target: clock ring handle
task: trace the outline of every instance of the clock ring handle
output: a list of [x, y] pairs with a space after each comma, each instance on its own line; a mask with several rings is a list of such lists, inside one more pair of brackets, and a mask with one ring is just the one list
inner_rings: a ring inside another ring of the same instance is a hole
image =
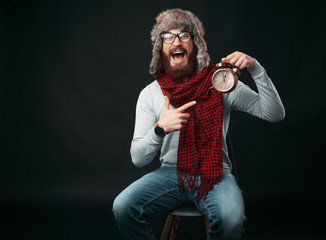
[[232, 69], [233, 72], [239, 76], [241, 76], [241, 72], [240, 72], [239, 68], [236, 67], [231, 64], [230, 62], [226, 61], [222, 61], [216, 64], [217, 69], [224, 68], [228, 68]]

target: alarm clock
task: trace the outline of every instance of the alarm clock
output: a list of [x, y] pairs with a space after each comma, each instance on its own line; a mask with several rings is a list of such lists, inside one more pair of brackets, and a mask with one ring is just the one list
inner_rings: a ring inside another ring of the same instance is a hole
[[239, 69], [235, 67], [231, 64], [227, 62], [221, 62], [217, 64], [216, 63], [217, 69], [212, 76], [212, 83], [214, 88], [218, 91], [224, 93], [228, 93], [235, 89], [235, 86], [236, 88], [238, 82], [238, 78], [241, 74]]

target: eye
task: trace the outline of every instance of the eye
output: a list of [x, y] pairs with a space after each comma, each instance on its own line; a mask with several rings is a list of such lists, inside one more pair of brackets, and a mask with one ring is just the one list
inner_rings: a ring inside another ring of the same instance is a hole
[[165, 33], [163, 36], [164, 39], [173, 39], [174, 37], [174, 35], [170, 33]]
[[186, 39], [190, 37], [189, 33], [183, 32], [185, 33], [180, 33], [179, 36], [181, 38]]

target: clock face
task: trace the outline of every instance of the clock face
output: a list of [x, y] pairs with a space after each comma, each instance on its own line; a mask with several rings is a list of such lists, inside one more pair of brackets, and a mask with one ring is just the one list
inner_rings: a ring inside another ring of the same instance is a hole
[[212, 78], [212, 81], [213, 85], [218, 91], [223, 92], [227, 92], [232, 89], [235, 83], [235, 79], [233, 74], [229, 71], [226, 69], [220, 69], [215, 72]]

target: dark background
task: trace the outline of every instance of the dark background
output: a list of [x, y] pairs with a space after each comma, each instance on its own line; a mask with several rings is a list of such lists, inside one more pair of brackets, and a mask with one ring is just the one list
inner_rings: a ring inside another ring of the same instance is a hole
[[[204, 24], [209, 54], [214, 62], [236, 50], [244, 52], [254, 57], [264, 66], [279, 92], [286, 110], [286, 118], [280, 123], [269, 123], [242, 113], [233, 112], [230, 129], [239, 173], [240, 183], [246, 203], [247, 218], [245, 239], [325, 239], [325, 202], [326, 198], [324, 162], [325, 134], [324, 120], [325, 102], [324, 97], [325, 77], [324, 30], [325, 22], [322, 2], [258, 1], [167, 1], [4, 1], [0, 7], [1, 47], [1, 138], [1, 214], [2, 221], [1, 232], [7, 235], [6, 239], [121, 239], [111, 213], [112, 203], [116, 195], [132, 182], [159, 165], [158, 160], [140, 170], [131, 163], [129, 148], [133, 132], [135, 107], [139, 92], [154, 79], [148, 72], [151, 56], [150, 32], [158, 13], [165, 9], [178, 7], [193, 11]], [[155, 231], [158, 235], [163, 227], [164, 216], [153, 223]], [[243, 72], [242, 81], [255, 89], [253, 81], [247, 72]]]

